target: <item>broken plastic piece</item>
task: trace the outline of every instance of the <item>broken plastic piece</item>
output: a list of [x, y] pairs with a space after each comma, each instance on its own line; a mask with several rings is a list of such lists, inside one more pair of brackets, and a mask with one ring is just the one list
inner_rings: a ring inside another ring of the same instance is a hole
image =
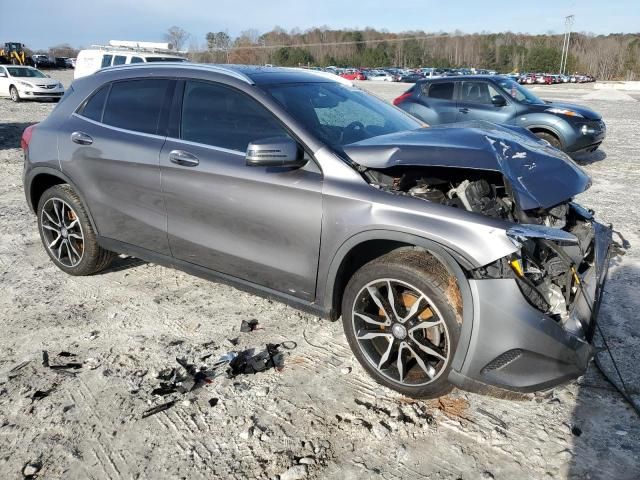
[[[82, 368], [82, 363], [75, 362], [71, 362], [63, 364], [51, 364], [48, 352], [44, 349], [42, 352], [42, 365], [45, 367], [56, 370], [65, 369], [78, 369]], [[58, 353], [58, 356], [67, 357], [74, 356], [76, 355], [69, 352], [62, 352]]]
[[258, 320], [254, 319], [247, 321], [243, 320], [241, 324], [240, 331], [245, 333], [253, 331], [257, 328], [259, 324]]
[[211, 407], [215, 407], [218, 404], [219, 400], [218, 398], [211, 398], [208, 402]]
[[148, 417], [169, 409], [170, 408], [175, 405], [176, 401], [177, 400], [173, 400], [163, 404], [150, 408], [146, 410], [142, 413], [142, 418], [146, 418]]

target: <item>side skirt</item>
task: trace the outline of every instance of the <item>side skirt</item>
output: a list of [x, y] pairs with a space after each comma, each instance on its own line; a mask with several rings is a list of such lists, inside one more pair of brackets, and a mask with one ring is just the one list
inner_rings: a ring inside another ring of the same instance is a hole
[[251, 294], [281, 302], [294, 308], [326, 319], [330, 319], [330, 312], [325, 310], [321, 306], [275, 290], [226, 274], [155, 252], [116, 240], [104, 237], [98, 237], [98, 242], [103, 248], [117, 253], [131, 256], [152, 263], [179, 270], [206, 280], [223, 283]]

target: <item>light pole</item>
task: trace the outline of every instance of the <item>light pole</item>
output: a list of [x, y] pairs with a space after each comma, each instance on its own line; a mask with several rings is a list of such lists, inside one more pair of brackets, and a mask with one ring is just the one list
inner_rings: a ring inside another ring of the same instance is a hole
[[563, 41], [560, 70], [560, 74], [564, 74], [567, 66], [569, 46], [570, 42], [571, 28], [574, 22], [574, 15], [569, 15], [565, 17], [565, 31]]

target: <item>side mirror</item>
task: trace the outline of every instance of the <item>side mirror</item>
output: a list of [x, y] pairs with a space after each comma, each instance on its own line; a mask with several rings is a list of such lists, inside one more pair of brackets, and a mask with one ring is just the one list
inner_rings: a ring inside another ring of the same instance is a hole
[[500, 95], [496, 95], [492, 97], [492, 104], [497, 107], [502, 107], [507, 105], [505, 98]]
[[303, 167], [306, 163], [302, 150], [299, 146], [293, 139], [286, 137], [273, 137], [259, 140], [249, 143], [246, 155], [246, 163], [249, 166], [264, 167]]

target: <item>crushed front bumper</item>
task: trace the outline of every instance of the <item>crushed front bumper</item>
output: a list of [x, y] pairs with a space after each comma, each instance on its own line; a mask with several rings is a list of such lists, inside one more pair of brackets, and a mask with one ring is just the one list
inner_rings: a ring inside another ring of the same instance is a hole
[[[547, 389], [582, 375], [586, 370], [595, 352], [591, 343], [595, 331], [598, 312], [607, 275], [612, 234], [611, 228], [594, 221], [594, 264], [580, 276], [584, 294], [574, 302], [570, 314], [571, 319], [581, 326], [580, 333], [572, 333], [564, 326], [531, 305], [524, 297], [514, 279], [485, 279], [469, 281], [473, 300], [473, 314], [474, 320], [468, 346], [465, 351], [461, 344], [448, 380], [462, 389], [474, 391], [485, 391], [497, 388], [521, 392], [528, 392]], [[458, 359], [458, 354], [463, 355], [463, 360]]]

